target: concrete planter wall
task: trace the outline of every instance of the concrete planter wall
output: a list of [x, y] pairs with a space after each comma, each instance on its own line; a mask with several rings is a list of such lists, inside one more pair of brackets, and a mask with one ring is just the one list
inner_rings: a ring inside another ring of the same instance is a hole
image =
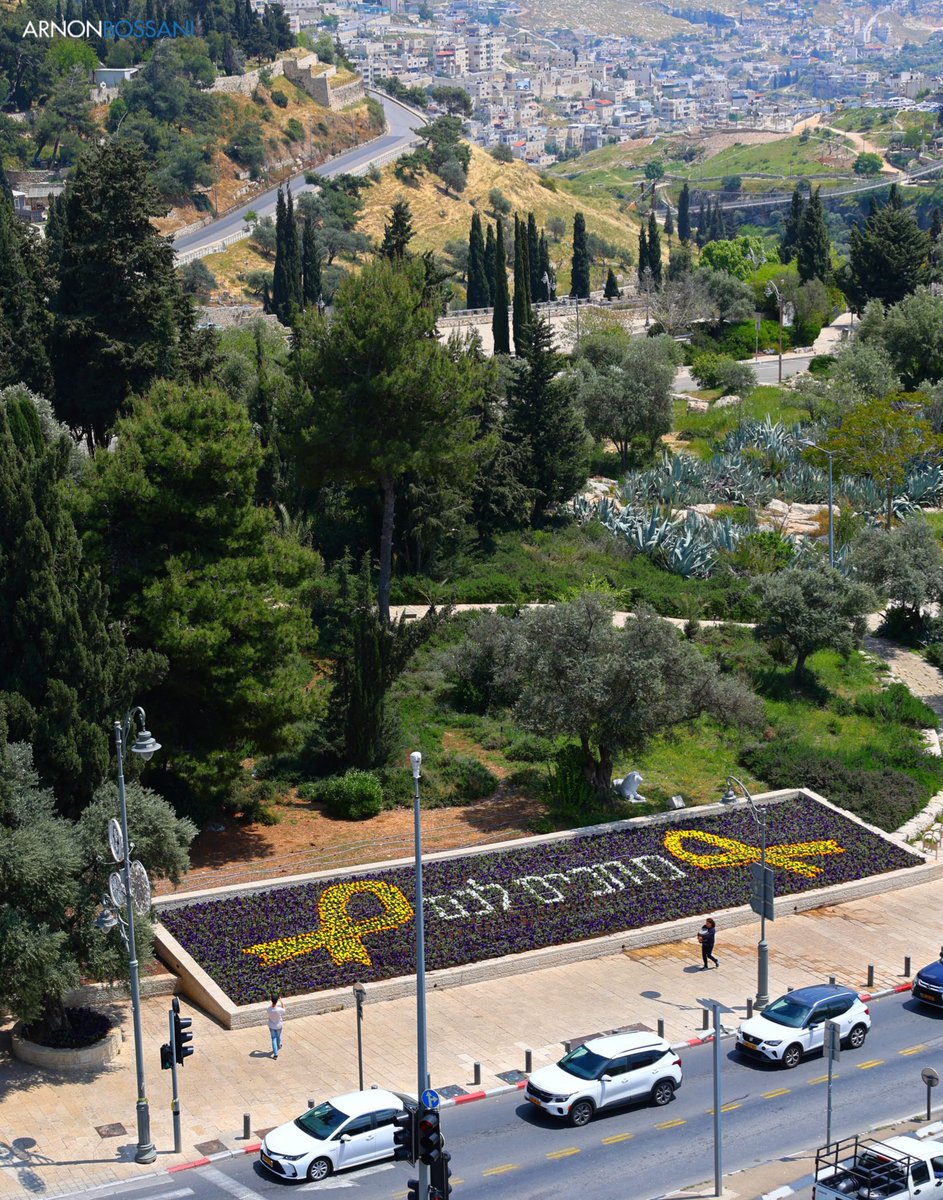
[[101, 1041], [80, 1049], [61, 1049], [44, 1046], [30, 1041], [22, 1036], [22, 1026], [18, 1023], [13, 1029], [11, 1039], [11, 1049], [14, 1057], [21, 1061], [46, 1070], [64, 1072], [84, 1070], [102, 1066], [116, 1058], [120, 1051], [123, 1036], [119, 1027], [113, 1027]]

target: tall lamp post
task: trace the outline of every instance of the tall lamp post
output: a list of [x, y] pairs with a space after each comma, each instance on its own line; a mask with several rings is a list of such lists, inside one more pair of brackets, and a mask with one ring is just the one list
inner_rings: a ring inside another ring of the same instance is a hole
[[779, 331], [778, 356], [778, 382], [782, 384], [783, 354], [783, 331], [785, 298], [776, 283], [771, 280], [767, 284], [765, 290], [766, 295], [774, 297], [778, 307]]
[[[410, 755], [414, 786], [415, 895], [416, 927], [417, 1027], [418, 1097], [422, 1096], [429, 1086], [427, 1042], [424, 946], [424, 916], [420, 801], [420, 787], [422, 754], [415, 750]], [[420, 1160], [418, 1164], [419, 1182], [418, 1194], [421, 1200], [428, 1200], [430, 1179], [429, 1167]]]
[[828, 538], [829, 566], [834, 568], [834, 537], [833, 514], [833, 464], [834, 452], [825, 449], [810, 439], [806, 438], [800, 440], [799, 444], [807, 448], [816, 450], [828, 457]]
[[[757, 806], [750, 792], [741, 780], [729, 775], [722, 803], [734, 803], [737, 798], [735, 787], [739, 788], [745, 798], [760, 832], [761, 842], [761, 873], [764, 878], [766, 874], [767, 835], [767, 812]], [[755, 1001], [757, 1008], [764, 1008], [769, 1003], [768, 969], [768, 944], [766, 938], [766, 915], [765, 908], [761, 906], [761, 933], [758, 945], [757, 990]]]
[[365, 998], [366, 990], [363, 984], [359, 982], [355, 982], [352, 988], [356, 1003], [357, 1037], [359, 1089], [364, 1091], [363, 1050], [362, 1034], [363, 1014], [363, 1006]]
[[[134, 923], [135, 901], [145, 912], [149, 904], [149, 888], [146, 873], [139, 862], [132, 864], [130, 856], [133, 848], [129, 840], [124, 771], [124, 757], [134, 717], [140, 717], [140, 730], [130, 750], [147, 762], [161, 746], [146, 729], [146, 718], [143, 708], [134, 707], [122, 722], [116, 721], [114, 727], [117, 756], [117, 775], [120, 809], [120, 827], [113, 819], [109, 826], [109, 838], [114, 859], [122, 862], [124, 917], [106, 907], [96, 922], [97, 928], [106, 931], [118, 925], [128, 952], [138, 1098], [136, 1103], [137, 1137], [136, 1162], [146, 1164], [155, 1161], [156, 1150], [151, 1138], [148, 1102], [146, 1098], [140, 1001], [140, 986]], [[112, 887], [112, 902], [116, 901], [115, 888]]]

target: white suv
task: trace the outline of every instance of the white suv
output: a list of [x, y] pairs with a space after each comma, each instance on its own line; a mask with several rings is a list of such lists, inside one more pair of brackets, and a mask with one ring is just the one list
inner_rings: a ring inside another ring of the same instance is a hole
[[863, 1046], [871, 1025], [870, 1010], [853, 988], [830, 984], [810, 986], [794, 990], [767, 1005], [763, 1012], [742, 1023], [737, 1032], [737, 1049], [743, 1053], [776, 1062], [788, 1069], [796, 1067], [806, 1053], [824, 1047], [824, 1022], [831, 1019], [839, 1024], [842, 1043], [856, 1050]]
[[525, 1096], [528, 1101], [555, 1117], [566, 1119], [574, 1126], [583, 1126], [591, 1120], [596, 1110], [644, 1099], [658, 1105], [668, 1104], [682, 1081], [682, 1062], [665, 1040], [646, 1032], [632, 1032], [591, 1039], [569, 1052], [555, 1065], [542, 1068], [532, 1074], [526, 1085]]

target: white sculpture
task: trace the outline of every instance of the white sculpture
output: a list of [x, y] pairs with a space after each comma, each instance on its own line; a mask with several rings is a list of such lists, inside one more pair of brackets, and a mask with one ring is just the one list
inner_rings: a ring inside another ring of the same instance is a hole
[[613, 785], [616, 792], [625, 799], [631, 802], [645, 802], [646, 798], [639, 793], [638, 789], [643, 781], [643, 777], [637, 770], [633, 770], [622, 779], [615, 779]]

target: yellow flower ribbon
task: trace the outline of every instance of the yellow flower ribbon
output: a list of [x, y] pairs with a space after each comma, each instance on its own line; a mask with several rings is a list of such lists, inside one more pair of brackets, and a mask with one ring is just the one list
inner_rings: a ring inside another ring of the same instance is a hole
[[[666, 833], [664, 847], [675, 857], [693, 866], [704, 869], [738, 866], [761, 861], [762, 849], [733, 839], [696, 830], [677, 830]], [[844, 848], [834, 839], [787, 843], [767, 847], [766, 862], [769, 867], [777, 867], [810, 878], [822, 873], [823, 868], [802, 860], [812, 857], [845, 853]], [[687, 840], [719, 848], [721, 853], [708, 854], [698, 853], [684, 847]]]
[[[415, 912], [401, 889], [382, 881], [361, 880], [337, 884], [326, 888], [319, 898], [318, 906], [320, 925], [317, 930], [254, 945], [244, 949], [244, 953], [257, 955], [266, 966], [277, 966], [291, 959], [308, 954], [317, 949], [325, 949], [336, 964], [357, 962], [370, 966], [372, 961], [363, 940], [364, 935], [393, 929], [409, 921]], [[372, 893], [383, 907], [383, 912], [360, 920], [353, 920], [348, 913], [348, 904], [353, 895]]]

